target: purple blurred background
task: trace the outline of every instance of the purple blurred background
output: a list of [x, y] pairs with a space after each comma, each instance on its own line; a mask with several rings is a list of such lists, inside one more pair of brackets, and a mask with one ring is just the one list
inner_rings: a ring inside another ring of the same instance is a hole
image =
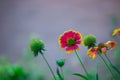
[[[110, 37], [110, 33], [112, 29], [112, 27], [110, 21], [110, 16], [114, 14], [115, 15], [120, 19], [120, 0], [0, 0], [0, 55], [4, 55], [8, 56], [8, 57], [11, 62], [15, 62], [17, 60], [23, 55], [25, 49], [26, 50], [29, 46], [29, 42], [31, 39], [31, 35], [36, 35], [42, 39], [45, 42], [47, 51], [45, 55], [47, 58], [52, 67], [56, 67], [55, 64], [55, 60], [59, 58], [66, 58], [66, 68], [71, 67], [74, 71], [78, 71], [79, 67], [80, 67], [79, 63], [74, 55], [75, 54], [66, 55], [64, 50], [59, 49], [59, 46], [57, 40], [60, 34], [64, 32], [65, 30], [72, 29], [80, 31], [83, 35], [90, 33], [95, 35], [96, 37], [97, 35], [97, 41], [100, 42], [102, 41], [105, 42], [111, 39]], [[86, 54], [86, 48], [82, 46], [80, 46], [81, 50], [79, 51], [79, 55], [80, 55], [87, 66], [87, 68], [89, 64], [94, 64], [93, 60], [89, 59], [87, 55]], [[39, 63], [40, 57], [37, 57]], [[77, 79], [79, 78], [73, 77], [73, 79]]]

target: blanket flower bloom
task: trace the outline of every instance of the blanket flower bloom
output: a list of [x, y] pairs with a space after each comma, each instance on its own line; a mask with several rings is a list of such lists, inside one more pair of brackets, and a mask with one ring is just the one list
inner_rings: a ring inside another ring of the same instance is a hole
[[30, 43], [30, 48], [31, 50], [34, 54], [34, 56], [38, 56], [38, 54], [39, 52], [46, 63], [51, 72], [52, 76], [53, 74], [54, 80], [57, 80], [55, 75], [51, 67], [48, 62], [43, 53], [44, 50], [45, 52], [45, 46], [43, 41], [39, 39], [33, 39]]
[[112, 36], [119, 35], [120, 35], [120, 28], [116, 28], [118, 29], [114, 29], [112, 35]]
[[89, 48], [87, 52], [88, 56], [93, 59], [95, 59], [97, 54], [101, 54], [102, 53], [106, 54], [108, 50], [109, 50], [113, 49], [116, 45], [116, 42], [114, 41], [108, 41], [105, 43], [102, 42], [97, 45], [97, 46]]
[[88, 49], [87, 53], [90, 58], [95, 59], [98, 52], [98, 47], [90, 47], [92, 48]]
[[68, 53], [75, 51], [73, 50], [78, 50], [79, 48], [79, 46], [78, 45], [82, 43], [81, 39], [82, 37], [81, 33], [77, 31], [73, 30], [69, 30], [67, 31], [66, 31], [62, 34], [60, 36], [58, 40], [59, 45], [60, 43], [60, 48], [65, 48], [67, 54]]
[[114, 48], [117, 44], [115, 41], [108, 41], [104, 44], [106, 44], [108, 48], [108, 51], [110, 48], [110, 50]]

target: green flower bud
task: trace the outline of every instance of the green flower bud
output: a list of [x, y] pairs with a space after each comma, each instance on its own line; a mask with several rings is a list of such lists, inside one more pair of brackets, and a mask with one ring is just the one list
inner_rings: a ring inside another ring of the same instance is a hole
[[34, 54], [34, 56], [37, 56], [38, 54], [39, 51], [42, 55], [44, 53], [41, 51], [44, 51], [44, 44], [42, 40], [37, 39], [33, 39], [30, 43], [30, 48], [31, 50]]
[[88, 34], [84, 36], [83, 40], [83, 44], [89, 48], [94, 47], [96, 43], [96, 37], [95, 36], [91, 34]]
[[56, 63], [59, 67], [63, 67], [65, 63], [65, 59], [58, 59], [57, 61], [56, 59]]

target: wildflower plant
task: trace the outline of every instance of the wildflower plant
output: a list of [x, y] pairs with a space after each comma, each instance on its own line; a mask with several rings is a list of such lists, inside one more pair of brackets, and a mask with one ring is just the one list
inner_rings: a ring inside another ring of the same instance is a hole
[[[114, 41], [108, 41], [105, 43], [102, 42], [100, 43], [96, 46], [95, 45], [90, 47], [87, 52], [88, 56], [93, 59], [95, 59], [98, 54], [103, 61], [110, 72], [114, 79], [115, 79], [114, 75], [108, 64], [104, 58], [102, 57], [102, 53], [106, 55], [105, 56], [108, 60], [109, 62], [110, 60], [107, 56], [106, 54], [108, 50], [112, 50], [116, 45], [116, 42]], [[90, 44], [89, 39], [89, 38], [83, 40], [86, 40], [87, 43], [87, 40]], [[88, 37], [88, 35], [84, 36], [86, 37], [87, 36]], [[85, 46], [87, 45], [85, 44], [84, 44]], [[92, 41], [91, 42], [92, 44]], [[88, 44], [88, 46], [89, 46], [89, 45]]]
[[[62, 69], [65, 63], [65, 59], [60, 59], [56, 60], [56, 63], [58, 67], [57, 69], [57, 73], [60, 79], [60, 80], [64, 80], [64, 78], [63, 69]], [[60, 67], [60, 71], [59, 69]], [[60, 72], [61, 72], [61, 73], [60, 74]]]
[[48, 62], [43, 53], [43, 51], [45, 51], [44, 47], [45, 49], [43, 41], [39, 39], [34, 39], [30, 42], [30, 46], [32, 53], [33, 51], [34, 56], [38, 56], [38, 53], [40, 53], [48, 66], [55, 80], [57, 80], [53, 71], [51, 67]]
[[[118, 44], [114, 41], [101, 42], [97, 44], [96, 36], [92, 34], [88, 34], [83, 37], [83, 40], [82, 38], [82, 34], [78, 31], [72, 30], [68, 30], [66, 31], [59, 36], [58, 41], [59, 45], [61, 49], [66, 50], [64, 51], [68, 54], [72, 52], [76, 53], [75, 54], [75, 55], [80, 63], [85, 73], [85, 75], [83, 74], [78, 73], [74, 73], [72, 74], [80, 77], [84, 79], [85, 80], [93, 80], [93, 79], [93, 75], [92, 77], [90, 73], [89, 75], [88, 72], [82, 61], [80, 56], [79, 55], [77, 51], [80, 49], [80, 45], [83, 44], [88, 49], [87, 52], [88, 57], [92, 58], [90, 59], [95, 59], [97, 56], [98, 55], [101, 59], [108, 69], [112, 76], [113, 80], [117, 80], [115, 76], [115, 75], [111, 69], [111, 65], [113, 69], [117, 71], [116, 72], [120, 75], [120, 71], [114, 66], [107, 55], [107, 52], [113, 49], [113, 48]], [[33, 39], [30, 43], [30, 48], [34, 55], [34, 56], [38, 56], [39, 52], [45, 61], [53, 76], [54, 80], [58, 80], [59, 77], [59, 80], [65, 80], [65, 77], [63, 73], [63, 67], [65, 63], [65, 59], [58, 59], [56, 60], [57, 70], [56, 68], [57, 77], [54, 73], [52, 69], [44, 55], [45, 47], [44, 42], [42, 40], [38, 39]], [[120, 34], [120, 33], [119, 29], [115, 29], [113, 32], [113, 36], [118, 35]], [[96, 77], [94, 77], [98, 80], [98, 73], [96, 73]], [[104, 59], [103, 55], [104, 55], [106, 59]], [[108, 60], [109, 64], [107, 62]]]
[[[80, 63], [83, 69], [86, 74], [87, 77], [88, 75], [88, 73], [79, 55], [78, 54], [77, 50], [79, 49], [79, 46], [82, 42], [82, 36], [80, 32], [73, 30], [70, 30], [66, 31], [62, 34], [60, 36], [58, 40], [58, 42], [60, 46], [60, 48], [62, 48], [66, 50], [66, 53], [69, 53], [74, 51], [76, 55], [76, 56]], [[75, 75], [76, 75], [76, 74], [75, 73]], [[82, 74], [81, 73], [81, 75], [82, 75]]]

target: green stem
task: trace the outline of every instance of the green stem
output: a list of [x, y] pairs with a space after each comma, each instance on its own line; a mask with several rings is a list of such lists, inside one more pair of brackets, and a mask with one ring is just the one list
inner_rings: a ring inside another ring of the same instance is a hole
[[108, 69], [113, 77], [114, 79], [114, 75], [109, 66], [105, 60], [101, 55], [102, 54], [99, 54], [100, 58], [101, 58]]
[[[107, 59], [111, 66], [114, 66], [107, 55], [105, 54], [106, 59]], [[120, 76], [119, 75], [119, 77], [120, 77]]]
[[87, 76], [88, 76], [88, 73], [86, 69], [79, 56], [76, 50], [75, 49], [75, 53], [79, 61], [82, 66], [82, 67], [84, 70]]
[[112, 65], [113, 65], [108, 56], [105, 54], [106, 59], [107, 59], [111, 66]]
[[64, 80], [64, 76], [62, 67], [60, 67], [61, 72], [63, 79]]
[[53, 71], [48, 62], [43, 54], [41, 54], [43, 58], [47, 64], [55, 80], [57, 80], [55, 76]]

